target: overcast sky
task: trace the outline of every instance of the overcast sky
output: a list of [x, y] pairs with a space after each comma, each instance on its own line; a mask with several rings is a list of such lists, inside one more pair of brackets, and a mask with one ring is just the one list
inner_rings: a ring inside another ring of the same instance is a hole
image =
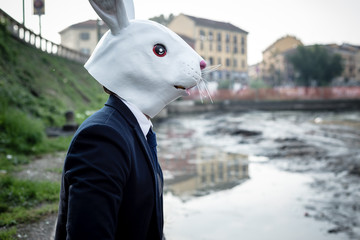
[[[180, 13], [231, 23], [248, 32], [248, 63], [253, 64], [262, 60], [262, 51], [279, 38], [288, 34], [296, 36], [305, 44], [326, 43], [335, 43], [340, 44], [344, 42], [353, 44], [360, 45], [360, 0], [223, 0], [219, 1], [208, 0], [134, 0], [135, 6], [136, 18], [145, 19], [162, 14], [167, 15], [171, 13], [176, 15]], [[50, 40], [59, 43], [60, 39], [58, 32], [73, 24], [90, 19], [96, 19], [97, 17], [87, 0], [45, 0], [45, 14], [42, 18], [42, 35]], [[0, 8], [22, 23], [22, 0], [0, 0]], [[33, 16], [32, 0], [25, 0], [25, 19], [27, 27], [38, 33], [39, 30], [38, 16]]]

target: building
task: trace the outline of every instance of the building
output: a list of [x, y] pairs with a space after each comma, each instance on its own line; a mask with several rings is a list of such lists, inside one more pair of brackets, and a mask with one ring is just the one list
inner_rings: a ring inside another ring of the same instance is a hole
[[[222, 22], [180, 14], [169, 23], [168, 27], [179, 35], [197, 52], [207, 61], [208, 66], [221, 65], [220, 69], [209, 76], [207, 80], [218, 79], [224, 79], [242, 82], [246, 82], [248, 77], [247, 52], [247, 32], [230, 23]], [[62, 45], [80, 52], [90, 55], [95, 48], [98, 41], [109, 28], [101, 21], [90, 20], [78, 23], [70, 26], [60, 32], [61, 40]]]
[[102, 21], [98, 20], [89, 20], [87, 21], [78, 23], [70, 26], [63, 30], [59, 33], [61, 37], [61, 45], [80, 52], [90, 55], [93, 51], [102, 35], [109, 29]]
[[222, 22], [181, 14], [173, 19], [169, 24], [168, 27], [179, 35], [193, 47], [195, 51], [199, 53], [207, 62], [209, 66], [217, 65], [221, 65], [220, 69], [210, 76], [210, 79], [224, 79], [237, 81], [246, 81], [248, 77], [247, 52], [247, 37], [248, 33], [240, 28], [230, 23]]
[[360, 85], [360, 46], [353, 45], [345, 43], [341, 45], [333, 44], [324, 45], [328, 50], [334, 54], [339, 54], [342, 59], [343, 69], [344, 67], [343, 72], [341, 76], [335, 79], [334, 84], [337, 85]]
[[[251, 80], [260, 79], [264, 81], [271, 86], [290, 86], [294, 85], [294, 81], [296, 76], [296, 72], [292, 64], [288, 60], [288, 56], [295, 53], [297, 47], [303, 44], [300, 40], [293, 36], [286, 36], [276, 41], [265, 50], [263, 52], [263, 61], [249, 67], [249, 76]], [[326, 48], [331, 54], [337, 54], [341, 56], [344, 69], [341, 75], [333, 80], [333, 85], [360, 85], [360, 46], [353, 45], [344, 43], [343, 45], [333, 44], [319, 45]], [[305, 47], [311, 47], [310, 45]]]
[[[285, 85], [292, 84], [294, 77], [294, 70], [291, 64], [287, 60], [287, 55], [292, 54], [299, 45], [303, 45], [301, 41], [294, 36], [287, 35], [277, 40], [267, 48], [263, 52], [263, 61], [255, 66], [256, 71], [251, 72], [252, 79], [256, 73], [255, 78], [260, 78], [267, 82], [270, 86]], [[251, 67], [252, 69], [255, 67]]]

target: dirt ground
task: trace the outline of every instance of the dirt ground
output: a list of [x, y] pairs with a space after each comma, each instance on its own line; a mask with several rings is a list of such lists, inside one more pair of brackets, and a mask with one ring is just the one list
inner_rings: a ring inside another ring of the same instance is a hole
[[[58, 182], [61, 181], [61, 171], [65, 157], [66, 152], [60, 152], [58, 153], [50, 154], [37, 158], [29, 164], [25, 165], [22, 171], [18, 172], [16, 176], [23, 179], [36, 180], [41, 180], [54, 181]], [[29, 224], [21, 224], [17, 226], [17, 230], [18, 228], [16, 239], [41, 240], [48, 240], [53, 239], [56, 219], [57, 215], [50, 215], [45, 217], [41, 221]]]

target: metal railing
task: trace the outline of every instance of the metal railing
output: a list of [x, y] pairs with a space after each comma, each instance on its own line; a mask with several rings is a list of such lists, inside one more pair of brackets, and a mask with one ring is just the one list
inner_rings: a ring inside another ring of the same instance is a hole
[[[263, 101], [282, 101], [305, 100], [321, 100], [360, 99], [360, 87], [356, 86], [352, 87], [348, 87], [344, 86], [345, 87], [281, 87], [265, 89], [253, 89], [247, 88], [236, 91], [232, 90], [218, 90], [210, 91], [210, 95], [214, 101], [235, 100]], [[190, 93], [192, 94], [184, 99], [189, 99], [196, 100], [200, 99], [199, 92], [196, 88]]]
[[16, 38], [27, 44], [28, 44], [46, 53], [58, 56], [81, 63], [85, 63], [90, 56], [82, 53], [55, 43], [44, 38], [40, 35], [35, 33], [26, 27], [22, 24], [18, 22], [1, 9], [0, 10], [0, 23], [6, 25], [9, 32]]

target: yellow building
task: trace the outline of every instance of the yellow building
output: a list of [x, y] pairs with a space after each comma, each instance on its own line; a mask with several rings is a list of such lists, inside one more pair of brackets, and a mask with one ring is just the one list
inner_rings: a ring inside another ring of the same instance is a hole
[[291, 82], [293, 79], [293, 68], [289, 64], [287, 60], [286, 55], [290, 52], [296, 49], [299, 45], [303, 45], [300, 40], [293, 36], [287, 35], [277, 40], [267, 48], [263, 52], [263, 60], [260, 66], [262, 76], [260, 77], [265, 80], [272, 85], [278, 85]]
[[181, 36], [186, 41], [207, 61], [208, 65], [221, 65], [221, 68], [210, 78], [220, 79], [243, 80], [247, 79], [248, 66], [247, 63], [247, 37], [248, 33], [240, 28], [231, 24], [231, 23], [222, 22], [180, 14], [173, 19], [168, 26], [172, 30]]
[[78, 23], [70, 26], [60, 32], [59, 33], [61, 37], [61, 45], [69, 48], [83, 53], [89, 55], [92, 53], [101, 37], [109, 28], [101, 21], [93, 20], [89, 20], [87, 21]]

